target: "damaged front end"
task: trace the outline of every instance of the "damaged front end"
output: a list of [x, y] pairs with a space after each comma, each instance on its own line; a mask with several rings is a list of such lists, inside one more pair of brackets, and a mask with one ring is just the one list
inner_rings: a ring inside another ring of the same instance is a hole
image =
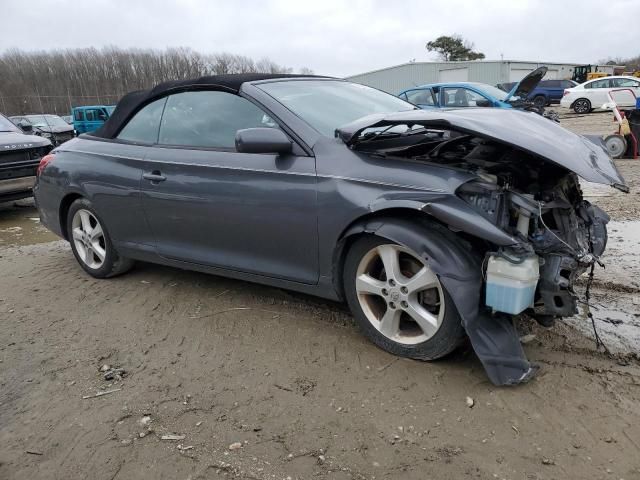
[[573, 288], [575, 280], [600, 258], [606, 246], [608, 214], [583, 199], [577, 176], [573, 173], [557, 176], [557, 172], [537, 172], [524, 170], [519, 176], [525, 182], [518, 185], [513, 184], [513, 176], [506, 170], [492, 177], [489, 183], [485, 179], [467, 183], [458, 190], [458, 195], [480, 214], [493, 221], [498, 227], [514, 236], [520, 242], [487, 252], [486, 267], [486, 305], [496, 311], [514, 315], [526, 311], [543, 325], [550, 326], [554, 318], [571, 316], [577, 313], [577, 296]]
[[[396, 114], [372, 122], [373, 118], [339, 130], [338, 134], [353, 148], [390, 159], [421, 161], [467, 173], [470, 179], [455, 189], [454, 195], [476, 214], [476, 225], [492, 224], [505, 238], [485, 235], [486, 228], [474, 228], [474, 221], [456, 222], [455, 214], [446, 218], [436, 215], [442, 207], [427, 204], [423, 209], [448, 225], [450, 229], [475, 238], [474, 244], [484, 258], [481, 278], [464, 284], [451, 281], [447, 287], [456, 302], [468, 335], [492, 382], [498, 385], [512, 385], [528, 381], [537, 370], [526, 359], [512, 320], [513, 316], [525, 313], [546, 326], [551, 326], [556, 318], [571, 316], [577, 313], [578, 297], [574, 289], [575, 280], [600, 259], [606, 246], [608, 214], [583, 199], [578, 176], [591, 182], [606, 183], [625, 192], [629, 190], [607, 153], [599, 146], [537, 116], [523, 112], [490, 112], [468, 109], [463, 111], [428, 112]], [[480, 304], [469, 305], [472, 292], [482, 291]], [[444, 284], [450, 272], [440, 271]], [[368, 134], [365, 122], [374, 130]]]

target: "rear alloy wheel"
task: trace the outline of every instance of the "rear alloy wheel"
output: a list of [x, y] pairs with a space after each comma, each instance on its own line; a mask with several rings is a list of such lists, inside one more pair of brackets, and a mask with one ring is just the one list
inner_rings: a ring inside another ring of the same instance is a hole
[[543, 95], [538, 95], [533, 98], [533, 103], [535, 107], [539, 108], [543, 108], [547, 105], [547, 101], [545, 96]]
[[113, 246], [106, 228], [93, 208], [92, 203], [85, 199], [78, 199], [71, 204], [67, 217], [67, 230], [73, 253], [81, 267], [92, 276], [98, 278], [108, 278], [123, 273], [131, 268], [133, 264], [132, 260], [120, 256]]
[[581, 114], [585, 114], [590, 112], [592, 108], [591, 107], [591, 102], [586, 99], [583, 98], [576, 100], [573, 105], [573, 109], [575, 113]]
[[463, 334], [462, 326], [454, 305], [445, 291], [438, 277], [423, 258], [408, 248], [378, 237], [366, 237], [356, 243], [349, 252], [345, 266], [345, 292], [351, 309], [362, 330], [377, 346], [398, 355], [421, 359], [434, 359], [447, 354], [458, 345]]
[[72, 237], [74, 245], [80, 259], [88, 268], [95, 269], [102, 267], [106, 258], [106, 243], [104, 233], [102, 227], [97, 219], [89, 210], [84, 209], [80, 209], [75, 212], [72, 221]]

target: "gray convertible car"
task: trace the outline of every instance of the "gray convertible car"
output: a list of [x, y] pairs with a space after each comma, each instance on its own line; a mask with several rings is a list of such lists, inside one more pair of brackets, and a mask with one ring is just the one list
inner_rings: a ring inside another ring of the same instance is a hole
[[378, 346], [398, 355], [427, 360], [444, 357], [468, 337], [493, 383], [501, 385], [528, 381], [538, 369], [525, 358], [512, 317], [523, 313], [550, 327], [555, 319], [576, 313], [575, 279], [597, 262], [605, 247], [607, 214], [583, 199], [577, 177], [629, 191], [603, 147], [533, 113], [506, 109], [419, 110], [398, 98], [368, 87], [330, 78], [287, 75], [250, 74], [217, 76], [169, 83], [125, 96], [102, 129], [64, 143], [41, 161], [35, 192], [42, 223], [71, 243], [74, 256], [88, 274], [102, 279], [126, 272], [136, 259], [253, 281], [347, 302], [364, 334]]

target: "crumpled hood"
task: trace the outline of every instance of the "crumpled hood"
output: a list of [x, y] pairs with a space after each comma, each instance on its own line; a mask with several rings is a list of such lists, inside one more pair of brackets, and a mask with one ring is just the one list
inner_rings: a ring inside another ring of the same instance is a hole
[[528, 152], [570, 170], [589, 182], [607, 184], [626, 192], [629, 190], [608, 153], [602, 146], [570, 131], [536, 113], [512, 109], [484, 108], [469, 108], [460, 109], [415, 110], [384, 114], [376, 114], [363, 117], [336, 130], [336, 135], [350, 146], [355, 146], [360, 135], [365, 129], [396, 125], [421, 126], [437, 129], [451, 129], [499, 142]]
[[51, 145], [51, 142], [45, 138], [33, 135], [26, 135], [22, 133], [12, 132], [0, 132], [0, 152], [28, 149], [47, 146]]

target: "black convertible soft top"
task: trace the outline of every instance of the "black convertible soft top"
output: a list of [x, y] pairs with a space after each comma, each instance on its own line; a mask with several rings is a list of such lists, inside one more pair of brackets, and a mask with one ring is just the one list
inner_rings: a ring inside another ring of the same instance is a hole
[[255, 81], [283, 78], [330, 78], [310, 75], [286, 74], [247, 73], [245, 74], [226, 74], [211, 76], [205, 76], [195, 79], [169, 81], [160, 84], [151, 89], [135, 91], [127, 94], [121, 98], [112, 114], [102, 127], [90, 135], [103, 138], [114, 138], [130, 118], [145, 105], [156, 99], [177, 91], [183, 91], [203, 89], [210, 89], [223, 90], [234, 93], [238, 93], [243, 83]]

